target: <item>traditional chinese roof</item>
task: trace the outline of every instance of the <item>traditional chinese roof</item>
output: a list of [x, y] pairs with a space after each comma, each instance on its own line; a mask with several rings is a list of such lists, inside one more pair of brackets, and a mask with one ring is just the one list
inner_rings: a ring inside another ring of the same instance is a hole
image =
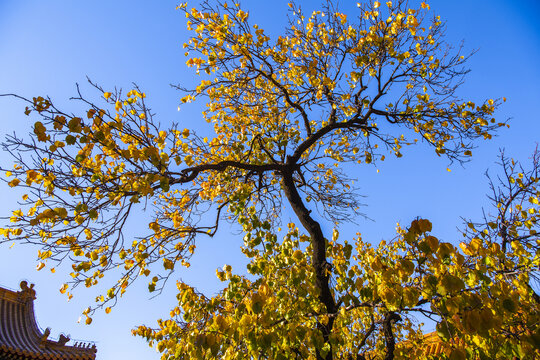
[[436, 332], [431, 332], [433, 333], [426, 334], [424, 337], [425, 343], [425, 347], [424, 354], [427, 355], [439, 355], [443, 353], [443, 345], [442, 341], [439, 337]]
[[[410, 341], [404, 341], [397, 344], [396, 343], [396, 347], [401, 347], [401, 349], [405, 348], [409, 354], [410, 357], [413, 358], [420, 356], [431, 356], [435, 357], [443, 355], [445, 352], [442, 341], [439, 337], [436, 332], [433, 332], [423, 335], [422, 348], [415, 348], [412, 346]], [[371, 351], [364, 355], [366, 359], [371, 360], [382, 360], [384, 355], [377, 354], [373, 351]]]
[[0, 359], [13, 360], [95, 360], [96, 350], [95, 345], [87, 343], [75, 343], [72, 347], [65, 344], [71, 339], [62, 334], [57, 342], [49, 339], [50, 327], [42, 333], [35, 320], [33, 300], [36, 298], [32, 283], [29, 288], [27, 281], [20, 283], [21, 291], [12, 291], [0, 287]]

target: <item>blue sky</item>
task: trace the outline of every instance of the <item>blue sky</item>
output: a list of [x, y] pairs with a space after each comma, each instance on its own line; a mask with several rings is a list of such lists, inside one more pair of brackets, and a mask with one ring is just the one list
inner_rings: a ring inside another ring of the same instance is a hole
[[[478, 101], [488, 98], [507, 97], [507, 101], [496, 114], [500, 120], [512, 118], [510, 129], [504, 130], [492, 141], [479, 143], [471, 162], [462, 167], [455, 163], [447, 173], [448, 162], [423, 146], [408, 149], [402, 159], [391, 159], [379, 165], [379, 173], [372, 167], [358, 167], [358, 184], [365, 195], [366, 212], [373, 221], [360, 220], [357, 226], [344, 228], [342, 234], [362, 232], [365, 238], [374, 242], [393, 237], [396, 222], [408, 223], [416, 216], [428, 217], [434, 224], [434, 233], [447, 241], [459, 241], [457, 227], [461, 226], [461, 216], [479, 220], [488, 188], [484, 173], [488, 168], [495, 172], [498, 149], [504, 147], [509, 155], [526, 162], [539, 140], [540, 116], [537, 107], [540, 103], [540, 20], [540, 3], [534, 0], [514, 1], [507, 0], [429, 1], [433, 11], [447, 21], [447, 39], [457, 44], [463, 39], [467, 50], [479, 49], [468, 65], [472, 70], [460, 92], [462, 97]], [[86, 75], [105, 88], [121, 87], [129, 88], [134, 81], [147, 93], [149, 101], [163, 125], [175, 120], [185, 127], [199, 129], [205, 126], [194, 105], [177, 112], [179, 93], [170, 87], [171, 83], [194, 83], [192, 72], [185, 67], [182, 45], [187, 36], [183, 13], [173, 10], [178, 3], [171, 1], [76, 1], [0, 0], [0, 93], [15, 93], [25, 96], [49, 95], [56, 102], [76, 111], [78, 106], [66, 100], [75, 93], [75, 83], [85, 84]], [[25, 246], [0, 245], [0, 284], [16, 290], [20, 281], [25, 279], [36, 284], [38, 298], [36, 304], [38, 322], [42, 328], [51, 327], [53, 337], [64, 331], [79, 339], [96, 340], [98, 347], [98, 359], [158, 359], [158, 354], [143, 341], [130, 335], [130, 329], [139, 324], [153, 325], [156, 319], [166, 315], [175, 302], [173, 281], [161, 296], [151, 300], [144, 282], [135, 286], [109, 315], [97, 314], [91, 326], [76, 324], [81, 312], [96, 294], [81, 288], [70, 303], [58, 291], [69, 271], [59, 268], [55, 275], [47, 271], [35, 272], [37, 249]], [[237, 261], [240, 254], [237, 248], [241, 237], [223, 228], [220, 236], [210, 241], [202, 241], [190, 271], [178, 271], [174, 276], [193, 281], [204, 291], [217, 291], [214, 269], [218, 266]], [[277, 33], [285, 21], [286, 1], [263, 2], [251, 0], [242, 2], [256, 23]], [[24, 105], [10, 98], [0, 98], [0, 137], [13, 131], [23, 135], [31, 130], [32, 120], [23, 115]], [[9, 210], [16, 208], [17, 194], [1, 184], [2, 196], [0, 214], [9, 216]], [[2, 153], [0, 160], [4, 167], [10, 160]], [[319, 2], [303, 1], [307, 8]], [[136, 233], [138, 225], [133, 222], [131, 230]]]

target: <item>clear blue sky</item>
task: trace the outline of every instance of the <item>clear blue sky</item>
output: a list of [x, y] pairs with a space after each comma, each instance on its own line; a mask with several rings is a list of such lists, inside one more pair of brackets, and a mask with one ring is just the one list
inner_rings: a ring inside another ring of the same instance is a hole
[[[421, 146], [408, 150], [402, 159], [386, 161], [379, 166], [380, 173], [373, 167], [358, 167], [359, 186], [367, 197], [365, 211], [374, 221], [360, 220], [358, 227], [346, 227], [342, 233], [361, 231], [366, 239], [376, 242], [383, 238], [392, 238], [397, 220], [406, 224], [417, 216], [430, 218], [434, 224], [434, 233], [447, 241], [459, 241], [456, 227], [461, 225], [460, 216], [479, 219], [488, 188], [483, 172], [494, 167], [499, 148], [505, 147], [508, 154], [526, 162], [539, 139], [540, 117], [537, 107], [540, 103], [540, 20], [540, 3], [535, 0], [460, 0], [450, 1], [439, 0], [429, 2], [433, 10], [447, 21], [448, 40], [455, 43], [464, 40], [466, 49], [479, 51], [468, 64], [472, 70], [460, 95], [477, 101], [505, 96], [508, 100], [496, 114], [499, 119], [511, 118], [511, 129], [500, 131], [500, 136], [489, 142], [480, 143], [471, 162], [462, 167], [453, 164], [451, 173], [446, 172], [447, 160], [435, 158], [433, 151]], [[0, 0], [0, 93], [16, 93], [27, 97], [46, 95], [74, 110], [76, 106], [66, 100], [74, 94], [76, 82], [84, 84], [86, 75], [106, 88], [127, 87], [134, 81], [143, 88], [163, 124], [175, 121], [197, 130], [204, 126], [195, 107], [177, 112], [179, 93], [169, 87], [170, 83], [193, 82], [192, 72], [186, 68], [181, 46], [187, 36], [183, 14], [175, 10], [176, 1], [76, 1]], [[69, 272], [60, 268], [56, 274], [35, 271], [37, 248], [0, 245], [0, 285], [15, 289], [23, 278], [36, 284], [37, 294], [36, 310], [38, 321], [43, 329], [50, 326], [55, 338], [63, 331], [78, 339], [96, 340], [98, 347], [98, 359], [158, 359], [158, 354], [141, 339], [132, 337], [129, 329], [139, 324], [154, 325], [155, 319], [167, 315], [174, 302], [174, 283], [159, 297], [151, 300], [144, 282], [132, 289], [109, 315], [97, 314], [91, 327], [77, 324], [78, 316], [96, 294], [80, 289], [70, 303], [57, 291]], [[229, 233], [225, 227], [217, 239], [200, 242], [199, 252], [190, 271], [178, 271], [174, 276], [192, 280], [202, 291], [217, 291], [214, 269], [218, 266], [236, 261], [240, 236]], [[258, 24], [275, 32], [285, 19], [286, 1], [267, 1], [250, 0], [241, 2]], [[30, 131], [32, 120], [23, 115], [24, 105], [11, 99], [0, 98], [0, 136], [15, 131], [21, 135]], [[9, 210], [16, 208], [17, 195], [2, 184], [1, 215], [9, 215]], [[5, 166], [10, 160], [3, 154], [0, 160]], [[305, 0], [306, 7], [318, 2]], [[133, 234], [138, 227], [133, 224]]]

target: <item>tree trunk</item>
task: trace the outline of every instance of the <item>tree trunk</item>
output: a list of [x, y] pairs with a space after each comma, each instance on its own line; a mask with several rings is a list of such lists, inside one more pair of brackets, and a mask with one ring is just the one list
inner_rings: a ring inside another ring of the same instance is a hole
[[[335, 301], [330, 289], [329, 283], [330, 275], [330, 265], [327, 261], [326, 256], [326, 241], [324, 237], [319, 223], [310, 216], [310, 212], [305, 206], [297, 190], [293, 177], [293, 171], [282, 172], [282, 183], [284, 192], [295, 213], [303, 226], [307, 230], [311, 237], [312, 251], [312, 263], [316, 276], [316, 287], [320, 290], [319, 297], [320, 301], [325, 305], [328, 314], [334, 314], [337, 310]], [[326, 343], [333, 327], [334, 317], [330, 317], [327, 324], [320, 324], [319, 327]], [[326, 360], [332, 360], [332, 350], [326, 355]]]

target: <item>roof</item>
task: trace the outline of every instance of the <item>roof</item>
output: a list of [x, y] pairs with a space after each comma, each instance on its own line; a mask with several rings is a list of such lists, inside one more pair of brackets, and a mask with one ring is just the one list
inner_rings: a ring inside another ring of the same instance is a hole
[[17, 292], [0, 287], [0, 359], [12, 360], [94, 360], [97, 352], [95, 345], [88, 343], [76, 343], [71, 346], [65, 344], [70, 341], [69, 337], [61, 334], [59, 340], [55, 341], [48, 339], [50, 332], [50, 327], [42, 333], [36, 322], [34, 312], [34, 302], [36, 292], [33, 288], [33, 284], [29, 286], [25, 280], [20, 283], [21, 291]]
[[432, 333], [427, 334], [424, 336], [425, 346], [424, 354], [427, 355], [441, 355], [443, 352], [443, 345], [442, 341], [439, 337], [436, 332], [432, 332]]
[[[399, 347], [403, 350], [405, 349], [408, 355], [411, 359], [417, 357], [421, 355], [426, 356], [433, 356], [435, 357], [443, 355], [445, 351], [443, 342], [435, 331], [422, 336], [422, 344], [420, 348], [416, 348], [412, 347], [410, 341], [403, 341], [396, 344], [396, 348]], [[366, 359], [373, 360], [379, 360], [383, 358], [384, 355], [378, 354], [373, 350], [368, 352], [364, 355]]]

